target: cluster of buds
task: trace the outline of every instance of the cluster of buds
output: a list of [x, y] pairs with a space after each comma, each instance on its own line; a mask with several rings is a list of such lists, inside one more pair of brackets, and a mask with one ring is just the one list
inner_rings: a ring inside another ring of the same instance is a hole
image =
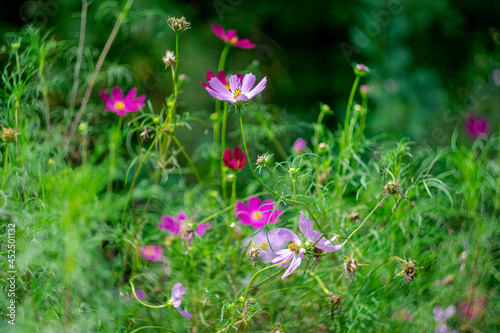
[[173, 51], [167, 50], [165, 55], [162, 59], [165, 65], [165, 69], [169, 66], [174, 64], [176, 61], [175, 54]]
[[2, 130], [0, 134], [1, 139], [5, 142], [8, 143], [9, 143], [15, 140], [15, 138], [20, 134], [15, 130], [10, 128], [6, 128], [2, 126]]
[[180, 33], [190, 28], [191, 24], [189, 21], [188, 23], [183, 15], [181, 18], [170, 17], [167, 21], [167, 23], [171, 29], [177, 33]]

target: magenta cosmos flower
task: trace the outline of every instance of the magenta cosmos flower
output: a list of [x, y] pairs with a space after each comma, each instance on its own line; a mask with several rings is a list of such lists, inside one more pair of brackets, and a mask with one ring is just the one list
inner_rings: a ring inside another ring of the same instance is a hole
[[229, 79], [229, 86], [225, 85], [218, 77], [212, 77], [209, 81], [209, 87], [204, 87], [210, 95], [215, 98], [223, 101], [227, 101], [233, 104], [241, 105], [244, 102], [254, 97], [266, 88], [267, 77], [265, 77], [254, 87], [256, 80], [255, 75], [249, 73], [244, 75], [243, 80], [237, 75], [231, 75]]
[[208, 222], [202, 223], [195, 226], [193, 221], [189, 221], [185, 212], [179, 212], [176, 217], [172, 216], [162, 216], [160, 221], [157, 226], [161, 229], [169, 232], [177, 236], [181, 235], [182, 245], [187, 247], [186, 255], [188, 253], [189, 249], [192, 244], [195, 235], [199, 237], [203, 236], [206, 232], [212, 225]]
[[182, 283], [178, 282], [173, 286], [170, 301], [169, 299], [169, 304], [175, 308], [182, 315], [187, 319], [191, 319], [193, 315], [184, 311], [180, 308], [181, 302], [181, 297], [185, 294], [185, 290], [182, 287]]
[[103, 91], [100, 92], [100, 95], [106, 104], [105, 109], [109, 111], [117, 114], [120, 116], [125, 116], [129, 112], [134, 112], [144, 107], [144, 101], [146, 97], [144, 94], [136, 98], [137, 90], [136, 88], [132, 88], [127, 94], [124, 99], [122, 90], [118, 87], [114, 87], [111, 92], [111, 98], [107, 93]]
[[484, 117], [480, 115], [469, 115], [466, 120], [465, 127], [466, 125], [467, 134], [473, 139], [477, 139], [479, 136], [484, 135], [489, 133], [489, 127], [487, 118]]
[[212, 30], [216, 36], [225, 42], [231, 45], [244, 49], [251, 49], [256, 47], [256, 45], [252, 43], [249, 39], [244, 39], [240, 40], [237, 34], [236, 30], [231, 30], [225, 31], [224, 27], [218, 25], [212, 24], [211, 26]]
[[[230, 91], [229, 81], [228, 77], [224, 71], [219, 71], [217, 75], [217, 77], [222, 84]], [[212, 71], [207, 71], [206, 75], [207, 81], [208, 83], [212, 78], [216, 77]], [[200, 80], [200, 84], [206, 89], [210, 89], [213, 90], [209, 85], [201, 81]], [[236, 74], [235, 74], [240, 81], [240, 83], [243, 79], [243, 75], [238, 73]]]
[[243, 203], [241, 202], [236, 205], [236, 208], [234, 213], [236, 217], [240, 219], [240, 223], [244, 225], [250, 225], [256, 229], [259, 229], [263, 227], [267, 224], [273, 224], [278, 222], [278, 217], [284, 212], [280, 209], [276, 209], [273, 211], [275, 204], [272, 200], [267, 200], [262, 203], [260, 197], [253, 197], [248, 200], [248, 204]]
[[163, 258], [163, 251], [164, 251], [163, 247], [159, 246], [151, 245], [147, 245], [139, 249], [142, 256], [147, 260], [156, 261], [154, 262], [161, 261]]
[[223, 162], [229, 169], [234, 170], [243, 169], [245, 164], [245, 154], [239, 147], [235, 147], [233, 151], [233, 153], [231, 153], [230, 149], [226, 149], [224, 152], [223, 157]]
[[283, 248], [283, 247], [288, 241], [277, 235], [281, 228], [277, 228], [270, 231], [262, 230], [252, 237], [246, 238], [243, 241], [244, 244], [248, 244], [251, 247], [257, 247], [258, 255], [257, 253], [257, 258], [266, 263], [272, 261], [276, 257], [275, 253]]

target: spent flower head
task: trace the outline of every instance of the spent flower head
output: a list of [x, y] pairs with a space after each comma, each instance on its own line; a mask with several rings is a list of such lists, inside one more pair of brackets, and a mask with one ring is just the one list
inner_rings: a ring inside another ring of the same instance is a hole
[[9, 143], [15, 140], [15, 139], [19, 134], [20, 133], [11, 128], [7, 128], [2, 125], [2, 130], [0, 134], [1, 139], [5, 142], [8, 143]]
[[191, 24], [189, 21], [188, 23], [183, 15], [181, 18], [169, 17], [171, 18], [167, 19], [167, 23], [171, 29], [177, 33], [180, 33], [190, 28]]
[[414, 279], [417, 274], [418, 270], [424, 268], [422, 267], [416, 267], [417, 261], [414, 260], [410, 258], [408, 260], [404, 260], [399, 258], [397, 259], [401, 262], [400, 263], [399, 267], [403, 270], [396, 276], [400, 276], [404, 275], [405, 277], [405, 281], [404, 279], [403, 284], [407, 284], [412, 280]]
[[174, 64], [176, 61], [175, 53], [173, 51], [167, 50], [165, 56], [162, 57], [162, 60], [165, 65], [165, 69], [169, 66]]
[[212, 24], [211, 28], [215, 35], [222, 40], [230, 45], [244, 49], [249, 49], [257, 47], [248, 39], [239, 39], [238, 35], [236, 30], [229, 30], [226, 32], [224, 28], [220, 25]]

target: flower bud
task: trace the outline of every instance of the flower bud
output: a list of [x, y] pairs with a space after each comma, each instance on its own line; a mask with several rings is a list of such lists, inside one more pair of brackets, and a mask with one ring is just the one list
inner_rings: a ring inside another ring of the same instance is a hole
[[155, 117], [154, 119], [153, 117], [153, 123], [157, 123], [161, 120], [160, 119], [159, 117]]
[[210, 116], [210, 120], [213, 122], [217, 122], [219, 118], [219, 115], [216, 113], [212, 113]]
[[55, 163], [55, 162], [51, 157], [47, 162], [47, 163], [49, 166], [53, 166]]
[[78, 127], [79, 131], [84, 132], [87, 130], [88, 126], [88, 124], [84, 122], [82, 123], [80, 123]]
[[233, 182], [235, 179], [235, 175], [233, 173], [229, 173], [227, 176], [227, 181], [229, 182]]
[[384, 189], [388, 194], [393, 195], [397, 194], [400, 192], [398, 184], [392, 181], [389, 181], [384, 187]]
[[259, 156], [257, 159], [257, 164], [263, 166], [265, 161], [265, 160], [264, 156]]
[[9, 128], [6, 128], [2, 126], [2, 131], [0, 134], [1, 139], [2, 139], [4, 142], [9, 143], [15, 140], [15, 139], [19, 133], [13, 129]]
[[289, 169], [289, 172], [291, 175], [296, 173], [297, 172], [296, 168], [293, 168], [293, 167]]
[[321, 107], [321, 111], [325, 113], [329, 112], [330, 110], [331, 112], [331, 108], [326, 104], [322, 104]]
[[17, 51], [20, 47], [20, 43], [18, 42], [14, 43], [11, 44], [11, 48], [13, 51]]
[[326, 152], [328, 147], [327, 147], [326, 143], [322, 142], [318, 145], [318, 147], [319, 151], [322, 152]]
[[356, 75], [362, 77], [366, 76], [369, 72], [370, 70], [366, 65], [362, 64], [357, 64], [354, 69], [355, 76]]
[[370, 88], [368, 85], [365, 84], [360, 87], [360, 95], [364, 98], [368, 98], [371, 89]]

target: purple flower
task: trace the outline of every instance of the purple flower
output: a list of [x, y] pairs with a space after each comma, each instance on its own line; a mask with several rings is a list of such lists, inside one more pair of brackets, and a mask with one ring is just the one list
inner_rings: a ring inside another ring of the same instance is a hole
[[177, 311], [187, 319], [191, 319], [193, 315], [184, 311], [180, 308], [181, 302], [181, 298], [185, 293], [185, 291], [182, 287], [182, 283], [179, 282], [174, 285], [172, 289], [171, 298], [169, 302], [173, 307], [177, 309]]
[[447, 326], [446, 321], [456, 312], [456, 308], [452, 305], [448, 307], [449, 308], [443, 310], [439, 305], [437, 305], [434, 310], [434, 318], [436, 322], [438, 325], [436, 329], [435, 328], [435, 333], [458, 333], [457, 331], [453, 330]]
[[139, 109], [144, 107], [144, 101], [146, 97], [144, 94], [136, 98], [137, 88], [132, 88], [127, 94], [124, 99], [122, 90], [118, 87], [114, 87], [111, 92], [112, 98], [106, 92], [102, 91], [100, 93], [101, 98], [106, 102], [105, 109], [111, 112], [116, 113], [120, 116], [125, 116], [129, 112], [134, 112]]
[[294, 142], [293, 147], [293, 151], [297, 153], [302, 153], [307, 146], [307, 141], [302, 138], [299, 138]]
[[[222, 84], [230, 91], [230, 87], [228, 83], [228, 78], [225, 72], [224, 71], [220, 71], [217, 73], [217, 77]], [[207, 81], [208, 83], [212, 78], [216, 77], [212, 71], [207, 71], [206, 75]], [[201, 81], [200, 82], [200, 83], [204, 88], [213, 90], [210, 86], [205, 83]], [[235, 74], [241, 82], [243, 79], [243, 75], [238, 73], [239, 74]]]
[[225, 31], [224, 27], [218, 25], [212, 24], [211, 27], [212, 30], [216, 36], [225, 42], [231, 45], [244, 49], [249, 49], [257, 47], [248, 39], [244, 39], [240, 40], [237, 34], [236, 30], [231, 30]]
[[266, 263], [272, 261], [276, 256], [276, 252], [282, 249], [287, 240], [277, 235], [281, 228], [277, 228], [272, 230], [268, 232], [264, 230], [259, 231], [257, 234], [250, 238], [245, 238], [243, 241], [244, 244], [249, 244], [254, 247], [258, 247], [258, 256], [254, 259], [259, 259]]
[[195, 235], [199, 237], [203, 236], [206, 232], [212, 225], [208, 222], [202, 223], [195, 226], [193, 225], [194, 221], [188, 221], [187, 215], [183, 212], [179, 212], [176, 217], [172, 216], [162, 216], [160, 221], [157, 226], [161, 229], [169, 232], [176, 236], [181, 235], [182, 245], [187, 247], [186, 255], [188, 253], [189, 249], [192, 244]]
[[251, 225], [254, 229], [259, 229], [263, 227], [267, 224], [273, 224], [278, 222], [278, 217], [284, 212], [280, 209], [273, 210], [275, 203], [271, 200], [266, 200], [262, 203], [259, 197], [253, 197], [248, 200], [248, 205], [241, 202], [237, 204], [234, 214], [239, 220], [240, 218], [240, 223], [244, 225]]
[[287, 248], [277, 251], [276, 252], [277, 257], [272, 260], [273, 265], [280, 264], [280, 262], [282, 266], [288, 267], [282, 276], [282, 280], [293, 272], [301, 264], [301, 260], [304, 258], [304, 254], [306, 250], [302, 245], [302, 243], [299, 238], [295, 233], [288, 229], [284, 228], [280, 228], [278, 231], [277, 236], [282, 238], [290, 242]]
[[163, 258], [163, 251], [164, 251], [163, 247], [159, 246], [151, 245], [147, 245], [139, 249], [141, 254], [146, 260], [157, 261], [161, 261]]
[[466, 125], [466, 131], [469, 136], [473, 139], [477, 139], [479, 136], [484, 135], [489, 133], [489, 130], [488, 119], [480, 115], [469, 115], [466, 120], [465, 127]]
[[209, 79], [209, 87], [204, 87], [210, 95], [215, 98], [223, 101], [227, 101], [233, 104], [241, 105], [244, 102], [254, 97], [266, 88], [267, 77], [265, 77], [254, 87], [256, 80], [255, 75], [249, 73], [244, 75], [243, 79], [241, 79], [236, 75], [231, 75], [229, 79], [229, 87], [222, 82], [219, 78], [213, 77]]
[[339, 250], [342, 248], [342, 244], [336, 245], [329, 245], [336, 240], [337, 236], [332, 237], [331, 239], [327, 240], [323, 237], [322, 237], [321, 233], [312, 229], [313, 225], [311, 220], [304, 217], [304, 213], [301, 211], [299, 222], [299, 227], [301, 231], [304, 235], [309, 243], [319, 249], [326, 252], [334, 252]]
[[224, 152], [223, 157], [223, 162], [229, 169], [234, 170], [243, 169], [245, 165], [245, 153], [238, 147], [234, 147], [232, 155], [230, 149], [226, 149]]
[[146, 296], [145, 291], [141, 289], [140, 289], [135, 292], [137, 298], [141, 300], [145, 300]]

